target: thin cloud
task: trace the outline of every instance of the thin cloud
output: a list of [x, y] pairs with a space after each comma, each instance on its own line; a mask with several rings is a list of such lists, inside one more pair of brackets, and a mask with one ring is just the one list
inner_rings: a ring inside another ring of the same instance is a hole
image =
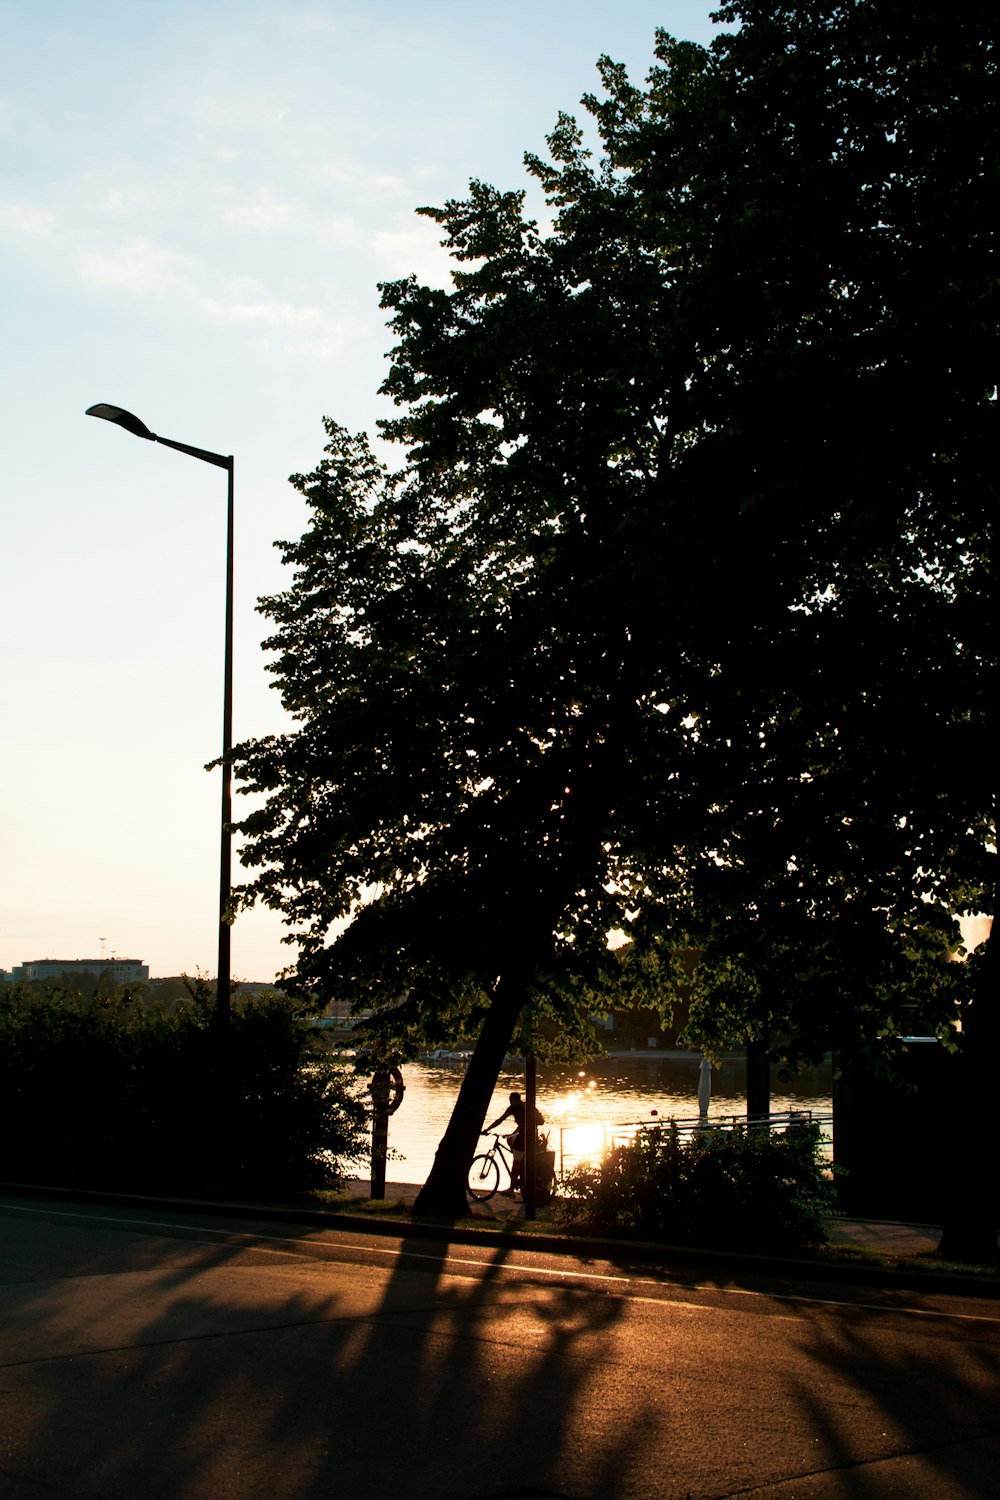
[[318, 305], [293, 303], [274, 294], [263, 282], [251, 277], [232, 277], [215, 284], [208, 268], [195, 258], [145, 239], [134, 239], [114, 249], [93, 250], [81, 257], [80, 276], [89, 284], [142, 297], [169, 297], [202, 318], [267, 333], [291, 334], [294, 347], [307, 346], [315, 357], [327, 357], [352, 337], [355, 328], [350, 320], [332, 318]]
[[285, 232], [303, 227], [304, 211], [291, 203], [274, 198], [266, 188], [260, 187], [247, 201], [228, 210], [223, 216], [225, 221], [238, 227], [260, 233]]
[[148, 212], [158, 207], [163, 200], [160, 192], [153, 192], [144, 187], [131, 187], [127, 188], [108, 188], [103, 200], [103, 207], [110, 213], [116, 215], [124, 215]]
[[81, 278], [92, 285], [113, 287], [128, 290], [140, 295], [170, 291], [196, 295], [196, 280], [200, 267], [194, 258], [139, 237], [111, 250], [97, 249], [85, 252], [80, 263]]
[[33, 239], [52, 239], [56, 225], [55, 215], [48, 210], [34, 204], [11, 202], [0, 203], [0, 224], [18, 237]]
[[309, 175], [314, 181], [325, 184], [334, 184], [348, 188], [354, 198], [377, 203], [392, 199], [416, 201], [419, 195], [413, 184], [434, 175], [431, 169], [421, 166], [405, 174], [375, 171], [360, 162], [343, 157], [324, 159], [310, 170]]

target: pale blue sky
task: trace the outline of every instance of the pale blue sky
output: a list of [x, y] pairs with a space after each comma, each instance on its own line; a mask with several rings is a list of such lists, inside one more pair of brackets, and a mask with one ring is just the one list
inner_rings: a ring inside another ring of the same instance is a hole
[[[712, 36], [709, 7], [686, 0], [633, 0], [616, 8], [586, 0], [511, 0], [496, 9], [438, 0], [423, 4], [264, 3], [21, 2], [0, 5], [0, 339], [2, 343], [2, 791], [0, 795], [0, 968], [38, 957], [89, 956], [105, 950], [147, 960], [154, 975], [215, 968], [219, 783], [201, 768], [220, 748], [225, 474], [83, 416], [97, 400], [124, 405], [165, 436], [236, 456], [237, 576], [235, 732], [238, 739], [280, 728], [281, 710], [264, 674], [255, 598], [283, 586], [273, 539], [300, 535], [307, 517], [286, 475], [313, 467], [322, 452], [322, 415], [374, 431], [388, 342], [375, 283], [411, 272], [441, 281], [444, 263], [433, 226], [413, 216], [416, 205], [461, 195], [473, 175], [507, 188], [524, 185], [523, 150], [540, 150], [557, 114], [596, 86], [595, 60], [605, 50], [644, 78], [657, 26], [700, 42]], [[277, 917], [260, 912], [240, 917], [232, 935], [234, 974], [268, 981], [288, 960]]]

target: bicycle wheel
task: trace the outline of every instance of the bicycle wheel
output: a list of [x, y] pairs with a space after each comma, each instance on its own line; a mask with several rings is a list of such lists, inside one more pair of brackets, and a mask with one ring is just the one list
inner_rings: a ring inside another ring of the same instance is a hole
[[474, 1158], [470, 1170], [468, 1188], [471, 1197], [477, 1201], [485, 1201], [492, 1197], [497, 1190], [499, 1182], [499, 1170], [495, 1157], [491, 1154], [483, 1154]]

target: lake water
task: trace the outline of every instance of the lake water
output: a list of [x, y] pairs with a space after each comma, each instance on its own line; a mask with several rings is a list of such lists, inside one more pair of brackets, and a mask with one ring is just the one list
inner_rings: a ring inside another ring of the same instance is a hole
[[[603, 1057], [581, 1068], [538, 1068], [537, 1100], [557, 1156], [557, 1169], [600, 1156], [618, 1127], [642, 1121], [696, 1118], [700, 1056], [635, 1053]], [[455, 1101], [465, 1066], [463, 1062], [409, 1063], [402, 1069], [406, 1090], [402, 1104], [389, 1121], [390, 1158], [387, 1173], [388, 1181], [424, 1182]], [[831, 1109], [831, 1069], [829, 1065], [802, 1071], [791, 1086], [772, 1076], [771, 1111], [808, 1110], [828, 1116]], [[709, 1119], [746, 1115], [745, 1062], [734, 1057], [713, 1069]], [[523, 1073], [502, 1072], [486, 1119], [489, 1124], [506, 1109], [510, 1091], [524, 1092]]]

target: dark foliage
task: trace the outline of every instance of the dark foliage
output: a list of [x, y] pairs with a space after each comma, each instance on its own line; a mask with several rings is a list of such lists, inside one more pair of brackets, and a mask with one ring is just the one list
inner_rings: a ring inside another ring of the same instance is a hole
[[0, 1174], [7, 1180], [49, 1185], [192, 1194], [219, 1192], [284, 1197], [311, 1189], [338, 1185], [347, 1163], [364, 1149], [365, 1108], [347, 1071], [312, 1044], [307, 1024], [288, 1000], [276, 995], [235, 1002], [225, 1051], [221, 1049], [210, 994], [198, 985], [188, 1003], [170, 1012], [125, 990], [88, 996], [15, 985], [0, 991]]
[[805, 1123], [791, 1126], [779, 1133], [760, 1128], [700, 1131], [683, 1141], [674, 1125], [643, 1130], [634, 1141], [614, 1149], [600, 1166], [579, 1168], [566, 1180], [564, 1214], [593, 1231], [622, 1233], [666, 1243], [735, 1249], [796, 1251], [819, 1245], [825, 1240], [824, 1218], [833, 1208], [833, 1187], [818, 1159], [819, 1127]]

